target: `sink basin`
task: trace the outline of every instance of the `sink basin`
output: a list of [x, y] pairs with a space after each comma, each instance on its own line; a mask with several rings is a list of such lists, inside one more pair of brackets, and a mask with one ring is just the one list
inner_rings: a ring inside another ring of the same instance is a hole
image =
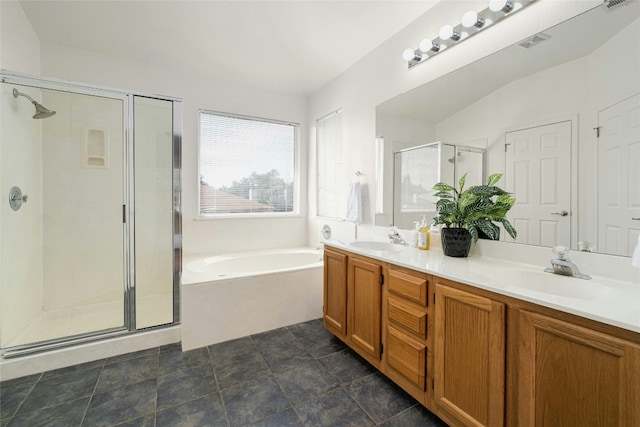
[[548, 294], [568, 298], [575, 298], [589, 300], [605, 300], [610, 298], [616, 291], [612, 288], [595, 282], [572, 277], [556, 275], [542, 271], [518, 270], [496, 270], [491, 274], [494, 278], [508, 286], [508, 289], [525, 292], [530, 291], [537, 293]]
[[381, 251], [385, 251], [387, 252], [392, 251], [396, 251], [400, 250], [400, 246], [389, 242], [375, 241], [355, 241], [348, 244], [354, 247], [368, 250]]

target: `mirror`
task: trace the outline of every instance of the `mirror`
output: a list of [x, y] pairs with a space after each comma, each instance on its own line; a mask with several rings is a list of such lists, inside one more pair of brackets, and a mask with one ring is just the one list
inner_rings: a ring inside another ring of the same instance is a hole
[[[573, 249], [628, 256], [633, 252], [640, 231], [640, 156], [640, 3], [627, 1], [609, 10], [600, 6], [449, 74], [387, 101], [376, 107], [376, 132], [377, 178], [376, 225], [407, 228], [405, 218], [394, 218], [392, 199], [397, 196], [393, 186], [394, 152], [436, 141], [448, 146], [469, 146], [485, 149], [485, 176], [499, 172], [505, 174], [498, 185], [513, 193], [518, 201], [507, 217], [518, 231], [517, 243], [545, 246], [564, 245]], [[416, 211], [408, 223], [419, 219], [423, 214]], [[512, 241], [505, 232], [501, 234], [503, 240]], [[429, 208], [423, 211], [430, 217]]]

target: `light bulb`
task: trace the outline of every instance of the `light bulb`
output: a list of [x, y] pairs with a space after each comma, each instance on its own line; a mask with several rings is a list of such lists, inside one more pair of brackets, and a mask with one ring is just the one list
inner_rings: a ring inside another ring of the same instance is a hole
[[408, 62], [415, 58], [415, 53], [413, 49], [409, 48], [408, 48], [404, 50], [402, 54], [403, 59]]
[[453, 28], [451, 25], [445, 25], [440, 29], [439, 34], [440, 39], [445, 40], [447, 40], [452, 37], [454, 33]]
[[427, 52], [430, 50], [431, 50], [433, 44], [431, 40], [426, 38], [424, 39], [422, 39], [419, 44], [419, 50], [426, 53]]
[[489, 9], [494, 12], [503, 11], [501, 12], [507, 13], [513, 10], [513, 0], [490, 0], [489, 5]]
[[478, 17], [477, 11], [470, 10], [463, 15], [462, 20], [462, 24], [465, 28], [469, 28], [474, 27], [481, 28], [484, 24], [484, 19]]

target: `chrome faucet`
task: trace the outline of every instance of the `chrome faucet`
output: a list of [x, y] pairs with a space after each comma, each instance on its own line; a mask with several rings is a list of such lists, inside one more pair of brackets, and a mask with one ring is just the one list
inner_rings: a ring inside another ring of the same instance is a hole
[[568, 276], [575, 277], [587, 280], [591, 280], [591, 276], [581, 273], [576, 265], [572, 262], [571, 262], [567, 256], [569, 249], [563, 246], [557, 246], [552, 249], [552, 251], [557, 257], [551, 260], [552, 267], [545, 268], [545, 272]]
[[391, 231], [391, 232], [388, 236], [393, 244], [408, 245], [408, 244], [404, 239], [398, 232], [397, 228], [393, 227], [392, 226]]

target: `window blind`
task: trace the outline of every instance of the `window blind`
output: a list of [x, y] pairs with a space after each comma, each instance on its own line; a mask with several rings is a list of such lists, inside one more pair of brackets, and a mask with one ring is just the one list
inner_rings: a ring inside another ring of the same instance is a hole
[[321, 217], [336, 218], [344, 218], [346, 211], [346, 186], [344, 169], [345, 169], [343, 138], [343, 130], [342, 111], [339, 110], [317, 120], [316, 130], [317, 134], [317, 215]]
[[200, 215], [258, 213], [291, 213], [296, 209], [295, 154], [298, 125], [210, 112], [201, 112], [199, 125], [200, 207]]

